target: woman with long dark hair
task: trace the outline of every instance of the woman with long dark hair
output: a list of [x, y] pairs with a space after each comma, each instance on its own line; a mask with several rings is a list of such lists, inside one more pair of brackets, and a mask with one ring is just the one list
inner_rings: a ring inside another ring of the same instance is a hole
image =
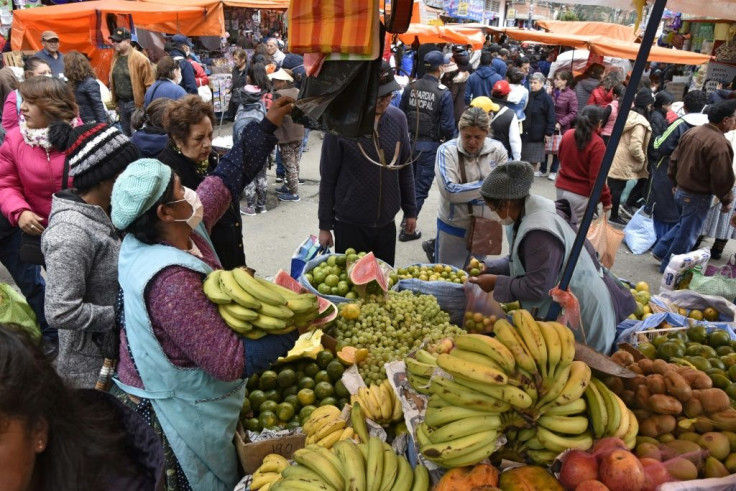
[[96, 75], [89, 61], [85, 55], [77, 51], [70, 51], [64, 55], [64, 75], [67, 79], [70, 86], [74, 92], [75, 99], [79, 109], [79, 116], [84, 123], [108, 123], [108, 114], [102, 101], [99, 83], [97, 81]]
[[[580, 220], [587, 206], [592, 189], [599, 172], [605, 151], [605, 144], [599, 134], [602, 122], [603, 110], [596, 106], [586, 106], [579, 116], [576, 128], [568, 130], [563, 136], [559, 149], [559, 157], [561, 164], [561, 168], [555, 184], [557, 191], [557, 199], [565, 199], [570, 203], [571, 211], [576, 223]], [[605, 212], [611, 208], [611, 193], [605, 184], [600, 199]]]
[[[7, 132], [18, 126], [21, 118], [21, 110], [22, 96], [18, 88], [9, 94], [4, 102], [2, 117], [2, 126]], [[52, 72], [49, 65], [43, 59], [33, 56], [24, 59], [24, 80], [29, 80], [30, 78], [44, 76], [50, 77]]]

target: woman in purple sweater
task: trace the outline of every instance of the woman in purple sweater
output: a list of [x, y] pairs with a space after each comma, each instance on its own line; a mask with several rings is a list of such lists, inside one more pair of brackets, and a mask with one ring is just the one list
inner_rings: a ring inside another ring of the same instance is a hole
[[[564, 134], [572, 125], [576, 119], [578, 112], [578, 104], [577, 96], [574, 90], [570, 89], [569, 85], [572, 79], [572, 74], [568, 71], [557, 71], [554, 76], [554, 90], [552, 94], [554, 101], [555, 116], [556, 120], [555, 130], [560, 134]], [[560, 162], [555, 152], [553, 159], [548, 178], [548, 180], [555, 181]], [[546, 174], [547, 167], [545, 159], [540, 165], [540, 175]]]
[[182, 186], [179, 178], [171, 168], [154, 159], [141, 159], [130, 165], [117, 179], [112, 195], [112, 223], [127, 234], [120, 249], [118, 277], [122, 292], [124, 317], [117, 382], [122, 400], [142, 414], [161, 435], [167, 459], [167, 484], [170, 489], [230, 490], [235, 486], [238, 476], [235, 450], [232, 441], [244, 395], [246, 377], [263, 369], [293, 346], [297, 333], [266, 336], [258, 340], [243, 339], [229, 328], [203, 293], [202, 283], [208, 272], [222, 268], [208, 233], [249, 181], [257, 175], [277, 141], [273, 134], [293, 105], [293, 98], [282, 97], [272, 105], [264, 119], [246, 126], [238, 144], [220, 160], [218, 167], [193, 190]]

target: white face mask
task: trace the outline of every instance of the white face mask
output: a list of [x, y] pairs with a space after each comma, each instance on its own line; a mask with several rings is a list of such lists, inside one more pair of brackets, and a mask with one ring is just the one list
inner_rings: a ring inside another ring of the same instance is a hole
[[490, 217], [491, 220], [494, 220], [500, 223], [505, 226], [512, 225], [514, 222], [513, 217], [512, 219], [509, 215], [505, 218], [501, 218], [498, 213], [497, 211], [490, 211], [491, 216]]
[[203, 206], [199, 198], [195, 191], [187, 187], [184, 187], [184, 199], [173, 201], [166, 204], [172, 204], [185, 201], [192, 207], [192, 215], [186, 219], [176, 219], [173, 221], [182, 222], [186, 222], [192, 230], [196, 229], [203, 219]]

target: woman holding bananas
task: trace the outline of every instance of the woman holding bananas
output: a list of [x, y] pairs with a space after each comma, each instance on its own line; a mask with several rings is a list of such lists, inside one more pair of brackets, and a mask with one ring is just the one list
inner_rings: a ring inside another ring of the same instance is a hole
[[141, 159], [128, 166], [115, 183], [112, 194], [112, 223], [126, 234], [120, 249], [118, 279], [122, 291], [124, 315], [118, 371], [115, 381], [122, 400], [141, 414], [161, 436], [167, 460], [168, 489], [230, 490], [235, 486], [238, 477], [235, 450], [232, 442], [245, 388], [245, 377], [263, 369], [293, 346], [298, 332], [280, 336], [269, 335], [255, 341], [240, 338], [226, 325], [215, 307], [204, 295], [202, 283], [208, 272], [222, 268], [208, 233], [249, 181], [259, 172], [276, 143], [275, 130], [292, 108], [293, 99], [284, 97], [273, 103], [264, 120], [247, 125], [238, 144], [220, 162], [217, 168], [194, 190], [182, 186], [179, 176], [169, 167], [154, 159]]
[[[495, 168], [484, 181], [480, 191], [493, 216], [505, 226], [509, 236], [510, 255], [504, 258], [487, 261], [484, 274], [468, 279], [488, 292], [493, 291], [495, 300], [504, 303], [519, 301], [522, 308], [531, 311], [536, 310], [538, 318], [545, 318], [553, 300], [548, 291], [558, 284], [565, 264], [570, 253], [576, 234], [568, 222], [557, 213], [555, 201], [529, 194], [534, 178], [534, 168], [527, 162], [513, 161]], [[608, 353], [614, 340], [617, 318], [613, 299], [602, 273], [590, 254], [580, 254], [570, 285], [570, 290], [579, 301], [584, 333], [579, 330], [575, 331], [576, 340], [586, 343], [601, 353]]]

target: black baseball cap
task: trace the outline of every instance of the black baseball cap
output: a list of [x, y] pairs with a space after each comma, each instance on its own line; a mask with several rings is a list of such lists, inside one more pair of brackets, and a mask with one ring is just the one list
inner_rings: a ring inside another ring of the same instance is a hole
[[120, 42], [127, 39], [127, 40], [131, 39], [131, 34], [130, 30], [124, 27], [119, 27], [115, 29], [112, 35], [109, 36], [109, 38], [116, 42]]

